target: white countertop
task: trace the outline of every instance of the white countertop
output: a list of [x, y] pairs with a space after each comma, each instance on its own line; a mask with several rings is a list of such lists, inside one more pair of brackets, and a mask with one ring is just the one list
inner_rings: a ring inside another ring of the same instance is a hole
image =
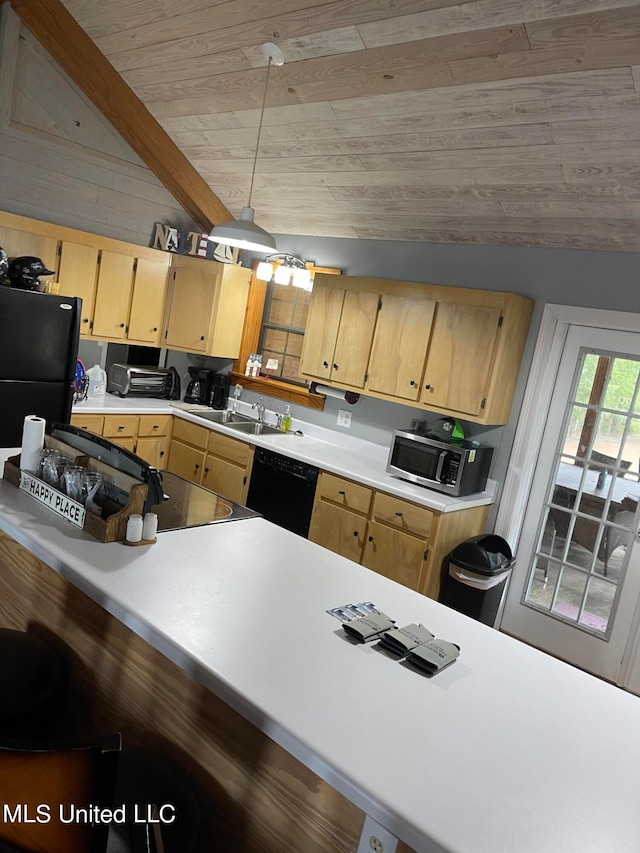
[[[293, 429], [302, 431], [302, 436], [293, 434], [250, 436], [189, 413], [186, 409], [200, 409], [204, 412], [212, 410], [204, 406], [143, 398], [121, 398], [110, 394], [99, 400], [87, 401], [73, 407], [74, 413], [101, 414], [173, 414], [197, 424], [291, 457], [331, 472], [441, 512], [449, 512], [492, 504], [496, 497], [497, 481], [489, 480], [485, 492], [460, 498], [455, 498], [405, 481], [386, 473], [388, 447], [353, 437], [295, 419]], [[238, 412], [253, 415], [249, 405], [239, 401]], [[266, 422], [274, 422], [273, 413], [267, 411]]]
[[[130, 549], [118, 543], [102, 544], [58, 518], [7, 482], [0, 480], [0, 527], [217, 695], [383, 825], [418, 851], [468, 853], [637, 853], [640, 836], [640, 700], [259, 518], [159, 534], [157, 545]], [[430, 680], [370, 646], [352, 645], [327, 608], [369, 599], [403, 625], [420, 621], [439, 637], [461, 645], [460, 658], [449, 668]]]

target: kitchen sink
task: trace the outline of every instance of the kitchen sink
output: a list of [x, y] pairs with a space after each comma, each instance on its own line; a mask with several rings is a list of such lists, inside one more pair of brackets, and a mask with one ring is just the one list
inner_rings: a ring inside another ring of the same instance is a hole
[[206, 411], [201, 409], [187, 410], [190, 414], [197, 416], [215, 423], [222, 424], [232, 427], [240, 425], [252, 425], [256, 423], [255, 420], [244, 415], [226, 410], [210, 410]]
[[227, 423], [227, 426], [239, 432], [254, 435], [283, 435], [284, 432], [272, 426], [252, 420], [248, 420], [244, 422]]

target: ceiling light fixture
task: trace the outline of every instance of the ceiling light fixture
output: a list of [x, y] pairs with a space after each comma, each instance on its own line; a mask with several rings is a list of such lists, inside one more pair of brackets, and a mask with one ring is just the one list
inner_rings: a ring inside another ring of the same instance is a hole
[[262, 48], [263, 53], [267, 60], [267, 70], [260, 117], [247, 206], [243, 207], [239, 219], [215, 226], [209, 235], [209, 239], [219, 244], [228, 245], [241, 249], [259, 252], [272, 252], [277, 249], [274, 237], [254, 222], [254, 210], [251, 206], [251, 201], [263, 120], [271, 65], [282, 66], [284, 62], [284, 56], [281, 50], [273, 43], [265, 43]]
[[[269, 281], [273, 279], [275, 283], [283, 285], [291, 285], [310, 291], [312, 288], [311, 273], [304, 261], [296, 257], [283, 253], [268, 256], [264, 261], [258, 264], [256, 271], [256, 278], [265, 281]], [[279, 258], [284, 259], [279, 263], [269, 262]]]

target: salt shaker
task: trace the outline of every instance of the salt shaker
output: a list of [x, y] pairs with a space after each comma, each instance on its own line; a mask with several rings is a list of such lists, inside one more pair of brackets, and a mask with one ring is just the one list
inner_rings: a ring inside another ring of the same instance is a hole
[[150, 512], [144, 514], [142, 532], [142, 539], [146, 541], [153, 541], [156, 537], [158, 522], [158, 518], [157, 514]]
[[127, 542], [140, 542], [143, 537], [143, 517], [139, 514], [133, 514], [128, 518], [125, 537]]

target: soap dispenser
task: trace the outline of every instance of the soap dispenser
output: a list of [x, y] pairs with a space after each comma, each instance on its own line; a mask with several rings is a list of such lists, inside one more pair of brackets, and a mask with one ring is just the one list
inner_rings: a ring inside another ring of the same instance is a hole
[[289, 404], [286, 405], [285, 413], [282, 418], [281, 425], [281, 429], [287, 433], [291, 428], [291, 409]]

